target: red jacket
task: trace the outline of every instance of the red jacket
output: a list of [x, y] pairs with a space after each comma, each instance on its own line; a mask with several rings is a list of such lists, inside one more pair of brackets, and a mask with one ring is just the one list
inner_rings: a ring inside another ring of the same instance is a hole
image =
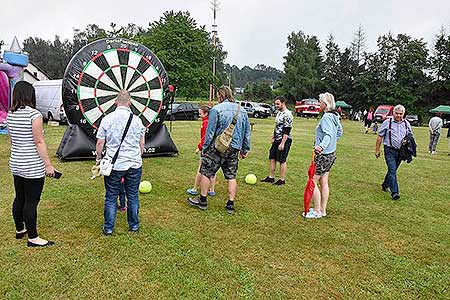
[[202, 125], [200, 130], [201, 136], [200, 140], [198, 144], [198, 148], [201, 152], [202, 151], [205, 138], [207, 128], [208, 124], [208, 117], [202, 117]]

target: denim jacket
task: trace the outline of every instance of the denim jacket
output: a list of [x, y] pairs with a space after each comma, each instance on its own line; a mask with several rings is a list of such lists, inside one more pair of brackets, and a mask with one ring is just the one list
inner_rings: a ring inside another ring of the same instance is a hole
[[[215, 138], [225, 130], [231, 123], [235, 114], [239, 104], [226, 100], [211, 109], [209, 113], [209, 119], [204, 142], [203, 149], [204, 154], [208, 148], [213, 147]], [[233, 132], [233, 135], [230, 147], [240, 151], [245, 154], [250, 150], [250, 125], [247, 113], [245, 109], [241, 108], [238, 117], [236, 125]]]

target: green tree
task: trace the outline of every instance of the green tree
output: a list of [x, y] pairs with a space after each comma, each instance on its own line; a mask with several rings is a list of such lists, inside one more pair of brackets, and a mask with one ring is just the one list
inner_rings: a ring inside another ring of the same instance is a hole
[[95, 24], [88, 24], [84, 30], [76, 29], [74, 29], [73, 42], [73, 46], [72, 53], [74, 54], [80, 50], [81, 48], [90, 43], [96, 40], [108, 37], [106, 30], [102, 28]]
[[436, 35], [432, 50], [431, 64], [431, 68], [433, 76], [437, 81], [450, 81], [450, 38], [447, 34], [444, 28], [442, 27], [437, 35]]
[[194, 19], [191, 17], [189, 12], [178, 12], [170, 11], [164, 13], [160, 19], [150, 24], [149, 28], [143, 33], [137, 37], [137, 40], [151, 49], [159, 58], [168, 72], [170, 81], [177, 87], [178, 95], [190, 98], [201, 96], [207, 96], [209, 89], [209, 85], [212, 81], [216, 84], [221, 84], [217, 78], [212, 78], [212, 59], [215, 54], [217, 59], [220, 59], [210, 43], [210, 37], [204, 26], [199, 27]]
[[273, 92], [269, 82], [267, 81], [263, 81], [255, 85], [255, 89], [254, 94], [256, 99], [261, 100], [269, 100], [273, 99]]
[[66, 67], [72, 55], [72, 43], [67, 40], [61, 41], [59, 36], [55, 36], [54, 42], [35, 37], [30, 37], [24, 40], [24, 51], [28, 52], [29, 54], [30, 61], [34, 63], [47, 74], [50, 78], [55, 79], [62, 78]]
[[244, 100], [249, 100], [254, 99], [253, 83], [247, 83], [244, 88]]
[[334, 37], [331, 33], [327, 40], [325, 48], [325, 56], [326, 58], [324, 64], [324, 75], [323, 82], [324, 80], [325, 89], [330, 92], [336, 96], [340, 89], [339, 77], [341, 77], [340, 58], [340, 53], [339, 46], [334, 42]]
[[284, 74], [282, 77], [282, 85], [286, 95], [291, 98], [299, 99], [304, 98], [314, 97], [320, 92], [323, 85], [321, 80], [323, 76], [323, 60], [319, 44], [319, 40], [314, 36], [309, 36], [300, 31], [291, 33], [288, 37], [288, 42], [287, 44], [288, 52], [284, 59]]
[[357, 30], [354, 35], [351, 45], [351, 53], [352, 59], [358, 63], [358, 65], [364, 64], [363, 63], [363, 61], [365, 57], [366, 43], [366, 36], [363, 28], [360, 24]]

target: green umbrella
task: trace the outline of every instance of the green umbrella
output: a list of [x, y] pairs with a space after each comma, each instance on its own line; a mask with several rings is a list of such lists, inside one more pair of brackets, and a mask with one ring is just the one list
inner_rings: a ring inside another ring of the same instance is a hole
[[450, 106], [442, 105], [439, 106], [435, 108], [430, 110], [429, 112], [432, 113], [437, 113], [450, 114]]
[[340, 107], [343, 108], [351, 108], [352, 106], [348, 104], [344, 101], [337, 101], [335, 105], [336, 105], [336, 108]]

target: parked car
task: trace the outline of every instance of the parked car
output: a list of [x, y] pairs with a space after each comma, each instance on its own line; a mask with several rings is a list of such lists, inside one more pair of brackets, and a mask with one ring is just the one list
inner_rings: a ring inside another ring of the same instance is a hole
[[422, 117], [419, 115], [406, 115], [405, 119], [412, 125], [410, 126], [422, 126]]
[[378, 123], [382, 123], [387, 118], [393, 116], [393, 110], [394, 106], [388, 105], [379, 105], [375, 111], [374, 116], [374, 121]]
[[52, 121], [67, 122], [67, 116], [66, 116], [62, 100], [62, 79], [57, 80], [49, 80], [37, 81], [32, 84], [35, 89], [36, 99], [36, 109], [41, 112], [44, 120]]
[[270, 110], [271, 114], [272, 115], [276, 115], [277, 112], [275, 107], [276, 106], [265, 103], [259, 103], [262, 107], [267, 108]]
[[187, 103], [174, 103], [170, 105], [169, 104], [169, 108], [166, 114], [165, 120], [197, 120], [199, 117], [199, 108], [197, 104]]
[[299, 116], [303, 116], [310, 117], [308, 116], [318, 117], [321, 110], [320, 107], [319, 101], [316, 99], [304, 99], [300, 101], [296, 101], [295, 107], [294, 110], [298, 117]]
[[250, 117], [259, 118], [268, 118], [271, 114], [271, 110], [268, 108], [261, 106], [259, 103], [246, 101], [240, 101], [238, 102], [241, 106], [241, 107], [245, 109]]

